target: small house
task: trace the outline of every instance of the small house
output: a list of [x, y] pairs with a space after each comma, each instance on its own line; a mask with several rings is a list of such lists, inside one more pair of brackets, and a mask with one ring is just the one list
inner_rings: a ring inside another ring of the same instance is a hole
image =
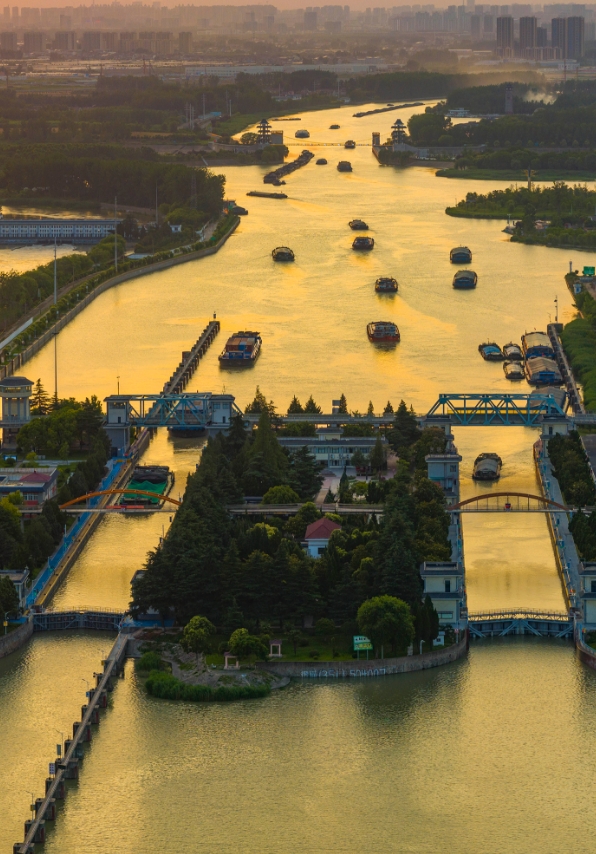
[[332, 533], [336, 530], [340, 529], [341, 525], [325, 517], [312, 523], [307, 527], [303, 543], [309, 556], [317, 558], [323, 553], [328, 546]]
[[0, 570], [0, 579], [8, 577], [14, 584], [19, 600], [19, 605], [22, 610], [26, 607], [26, 600], [29, 590], [29, 583], [30, 573], [28, 568], [21, 570]]

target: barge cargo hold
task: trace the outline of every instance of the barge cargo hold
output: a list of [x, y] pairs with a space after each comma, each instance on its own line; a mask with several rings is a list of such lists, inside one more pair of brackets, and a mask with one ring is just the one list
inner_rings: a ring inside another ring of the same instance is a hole
[[478, 349], [484, 360], [489, 361], [502, 361], [504, 357], [503, 353], [499, 347], [495, 342], [487, 342], [478, 346]]
[[367, 334], [370, 341], [374, 343], [398, 343], [400, 340], [400, 333], [396, 324], [392, 322], [382, 321], [377, 322], [372, 322], [367, 325]]
[[477, 275], [474, 271], [466, 270], [459, 270], [454, 276], [452, 285], [456, 289], [472, 289], [476, 287], [478, 278]]
[[487, 453], [482, 453], [475, 459], [472, 476], [474, 480], [491, 481], [495, 481], [500, 477], [502, 461], [499, 455], [495, 453], [489, 452]]
[[392, 277], [381, 277], [376, 280], [375, 287], [375, 291], [378, 293], [397, 293], [398, 289], [398, 283], [396, 279]]
[[556, 361], [545, 357], [535, 357], [527, 360], [525, 364], [525, 373], [528, 384], [536, 386], [552, 386], [561, 385], [563, 380]]
[[523, 361], [523, 353], [521, 347], [517, 344], [513, 342], [509, 342], [508, 344], [504, 345], [503, 349], [503, 353], [506, 359], [513, 362], [519, 362]]
[[453, 248], [450, 252], [450, 259], [451, 263], [464, 264], [470, 263], [472, 260], [472, 251], [467, 247], [461, 246]]
[[362, 251], [371, 251], [374, 247], [374, 239], [370, 237], [358, 237], [354, 239], [352, 245], [352, 249]]
[[231, 336], [226, 343], [224, 351], [219, 355], [219, 362], [227, 367], [232, 366], [244, 366], [249, 365], [255, 362], [260, 352], [262, 344], [262, 340], [259, 332], [249, 331], [240, 331]]
[[168, 466], [136, 466], [125, 488], [132, 490], [137, 489], [141, 492], [151, 492], [153, 496], [146, 495], [133, 492], [126, 492], [121, 498], [119, 502], [124, 507], [135, 507], [144, 506], [154, 508], [163, 503], [163, 496], [167, 495], [173, 486], [173, 475]]
[[538, 357], [544, 357], [548, 359], [555, 359], [555, 354], [548, 335], [545, 332], [533, 332], [522, 335], [522, 347], [525, 358], [529, 360]]
[[514, 381], [520, 381], [524, 379], [525, 375], [523, 365], [518, 361], [511, 360], [503, 362], [503, 369], [507, 380]]

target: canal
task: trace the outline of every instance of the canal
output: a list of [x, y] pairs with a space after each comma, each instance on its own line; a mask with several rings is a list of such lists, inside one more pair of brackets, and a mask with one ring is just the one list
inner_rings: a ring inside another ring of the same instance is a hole
[[[445, 669], [367, 684], [297, 685], [265, 701], [226, 707], [172, 705], [147, 699], [130, 666], [86, 762], [82, 785], [73, 793], [46, 850], [72, 854], [84, 843], [89, 852], [134, 851], [149, 845], [159, 851], [253, 852], [274, 851], [389, 851], [570, 850], [570, 830], [583, 820], [582, 838], [589, 839], [591, 816], [579, 804], [574, 786], [578, 769], [594, 760], [595, 678], [576, 659], [569, 643], [522, 640], [474, 645], [468, 659]], [[367, 145], [348, 152], [337, 146], [312, 148], [330, 164], [303, 168], [288, 179], [286, 201], [246, 198], [246, 191], [263, 188], [261, 167], [226, 167], [227, 195], [250, 210], [221, 253], [109, 289], [60, 333], [58, 344], [59, 389], [65, 397], [114, 394], [118, 378], [123, 392], [156, 392], [214, 311], [223, 329], [187, 389], [232, 392], [241, 407], [252, 399], [256, 385], [284, 411], [294, 393], [304, 401], [311, 393], [324, 409], [343, 392], [350, 408], [365, 411], [371, 398], [376, 410], [403, 399], [421, 413], [443, 392], [511, 391], [499, 365], [484, 363], [476, 347], [488, 338], [503, 344], [549, 322], [556, 295], [564, 321], [574, 313], [563, 280], [570, 253], [509, 243], [500, 222], [458, 220], [445, 216], [444, 208], [470, 191], [487, 192], [504, 184], [436, 178], [431, 167], [400, 170], [379, 167]], [[39, 638], [0, 666], [0, 714], [3, 722], [0, 851], [21, 837], [30, 791], [40, 794], [58, 728], [70, 727], [107, 638], [75, 636]], [[467, 516], [464, 525], [468, 595], [471, 610], [504, 607], [564, 608], [544, 517], [520, 514], [505, 517]], [[170, 524], [168, 514], [147, 518], [104, 518], [56, 598], [56, 606], [124, 607], [130, 601], [130, 578]], [[537, 432], [521, 428], [459, 428], [454, 437], [462, 457], [462, 496], [479, 491], [471, 479], [472, 461], [480, 451], [497, 451], [504, 460], [502, 486], [521, 491], [537, 491], [531, 451]], [[348, 108], [303, 115], [301, 123], [282, 122], [287, 138], [297, 126], [309, 128], [312, 143], [349, 139], [369, 144], [372, 131], [388, 132], [393, 116], [353, 118]], [[176, 471], [175, 496], [200, 457], [201, 441], [172, 439], [160, 430], [145, 453], [145, 461], [168, 464]], [[264, 351], [253, 369], [235, 374], [221, 370], [216, 357], [230, 333], [241, 328], [261, 331]], [[480, 283], [474, 292], [453, 292], [449, 248], [462, 243], [471, 246]], [[366, 323], [387, 318], [398, 323], [403, 340], [395, 350], [379, 352], [367, 342]], [[377, 243], [373, 253], [353, 254], [348, 219], [365, 218]], [[53, 349], [45, 348], [26, 366], [26, 375], [53, 388]], [[395, 275], [401, 290], [394, 299], [374, 295], [374, 280], [380, 275]], [[296, 251], [294, 266], [274, 265], [270, 250], [285, 243]], [[338, 159], [350, 159], [355, 171], [341, 175], [335, 169]]]

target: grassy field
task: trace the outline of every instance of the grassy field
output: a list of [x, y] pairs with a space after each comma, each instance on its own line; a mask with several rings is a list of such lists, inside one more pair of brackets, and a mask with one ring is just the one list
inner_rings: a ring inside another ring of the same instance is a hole
[[[495, 180], [515, 182], [522, 184], [527, 183], [527, 175], [521, 170], [472, 169], [441, 169], [436, 172], [437, 177], [455, 178], [473, 180]], [[543, 182], [566, 181], [574, 183], [596, 182], [596, 174], [591, 172], [572, 170], [539, 170], [532, 178], [532, 182]]]

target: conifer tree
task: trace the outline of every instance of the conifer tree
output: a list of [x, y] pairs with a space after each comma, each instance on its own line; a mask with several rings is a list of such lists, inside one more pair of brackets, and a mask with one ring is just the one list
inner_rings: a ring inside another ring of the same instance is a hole
[[311, 395], [308, 400], [304, 407], [304, 413], [311, 413], [318, 414], [322, 412], [321, 407], [316, 404], [312, 395]]
[[340, 414], [348, 414], [348, 412], [346, 396], [342, 393], [340, 397], [339, 405], [338, 410]]
[[295, 394], [288, 408], [287, 413], [288, 415], [293, 414], [299, 414], [304, 412], [304, 409]]
[[45, 415], [51, 409], [51, 400], [49, 395], [46, 391], [40, 379], [38, 378], [34, 385], [32, 394], [30, 398], [30, 403], [31, 413], [35, 415]]

